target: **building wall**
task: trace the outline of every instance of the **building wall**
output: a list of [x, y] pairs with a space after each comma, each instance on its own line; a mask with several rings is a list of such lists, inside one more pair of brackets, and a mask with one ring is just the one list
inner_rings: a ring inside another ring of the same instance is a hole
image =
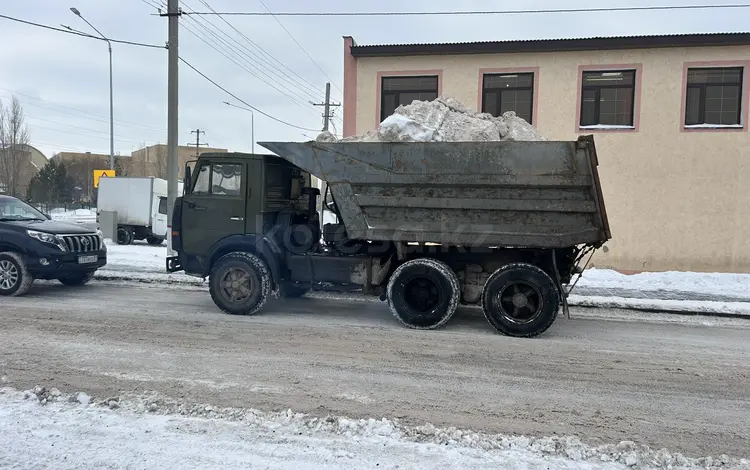
[[[592, 65], [599, 67], [625, 64], [638, 67], [641, 72], [635, 131], [597, 131], [595, 137], [599, 156], [602, 185], [613, 236], [608, 253], [598, 252], [594, 259], [596, 266], [638, 271], [680, 270], [750, 272], [750, 246], [747, 236], [750, 231], [750, 159], [747, 115], [748, 75], [750, 71], [750, 46], [723, 47], [655, 49], [614, 51], [359, 58], [352, 62], [350, 56], [346, 58], [345, 87], [356, 87], [356, 100], [351, 100], [345, 114], [349, 129], [359, 134], [376, 128], [378, 123], [378, 76], [421, 70], [440, 71], [442, 93], [456, 98], [476, 109], [480, 94], [480, 68], [539, 68], [535, 124], [539, 131], [552, 140], [573, 140], [592, 131], [577, 129], [581, 67]], [[683, 130], [685, 66], [692, 62], [731, 63], [745, 66], [744, 128], [739, 130]]]
[[[167, 145], [163, 144], [151, 146], [132, 152], [130, 159], [124, 159], [125, 170], [129, 176], [154, 176], [162, 178], [166, 178], [167, 166]], [[184, 169], [187, 162], [196, 159], [196, 148], [188, 146], [178, 146], [178, 178], [184, 177]], [[228, 149], [214, 148], [201, 148], [200, 153], [215, 152], [226, 153]]]

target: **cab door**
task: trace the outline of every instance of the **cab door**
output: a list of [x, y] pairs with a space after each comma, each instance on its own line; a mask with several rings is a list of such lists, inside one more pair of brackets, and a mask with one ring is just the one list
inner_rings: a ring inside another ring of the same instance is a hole
[[183, 250], [187, 255], [206, 256], [217, 242], [226, 237], [245, 233], [245, 216], [246, 196], [248, 192], [247, 175], [247, 163], [234, 160], [223, 160], [218, 159], [200, 160], [192, 178], [192, 189], [183, 197], [182, 212], [182, 230]]

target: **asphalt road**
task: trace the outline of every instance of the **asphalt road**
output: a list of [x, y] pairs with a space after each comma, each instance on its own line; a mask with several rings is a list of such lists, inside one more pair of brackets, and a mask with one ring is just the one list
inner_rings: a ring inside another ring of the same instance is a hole
[[118, 285], [98, 282], [75, 290], [50, 283], [37, 286], [27, 297], [0, 299], [0, 385], [23, 389], [36, 385], [59, 388], [66, 394], [81, 390], [101, 398], [128, 392], [156, 391], [170, 398], [214, 405], [293, 410], [317, 414], [399, 418], [403, 423], [454, 426], [489, 432], [575, 435], [592, 444], [630, 440], [695, 456], [727, 454], [738, 458], [750, 455], [750, 331], [747, 320], [709, 325], [719, 320], [689, 319], [684, 323], [653, 321], [611, 321], [634, 316], [631, 312], [574, 310], [572, 320], [561, 318], [542, 338], [518, 340], [497, 335], [474, 309], [462, 311], [440, 331], [414, 331], [401, 327], [382, 303], [307, 299], [271, 303], [260, 315], [236, 318], [217, 311], [206, 292], [152, 285]]

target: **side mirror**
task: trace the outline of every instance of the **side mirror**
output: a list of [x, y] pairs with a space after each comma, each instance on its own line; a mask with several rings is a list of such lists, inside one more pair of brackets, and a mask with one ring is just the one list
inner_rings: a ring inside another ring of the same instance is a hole
[[191, 189], [191, 178], [192, 174], [190, 166], [186, 166], [185, 171], [185, 175], [183, 181], [184, 186], [183, 187], [183, 193], [185, 194], [189, 194]]

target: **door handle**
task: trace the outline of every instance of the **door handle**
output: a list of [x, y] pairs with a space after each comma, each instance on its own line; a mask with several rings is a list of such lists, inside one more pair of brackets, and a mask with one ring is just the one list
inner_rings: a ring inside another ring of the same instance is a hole
[[244, 218], [242, 217], [231, 217], [230, 220], [235, 221], [244, 221]]
[[185, 204], [190, 208], [196, 210], [202, 211], [207, 209], [206, 207], [197, 205], [197, 204], [191, 201], [184, 201]]

